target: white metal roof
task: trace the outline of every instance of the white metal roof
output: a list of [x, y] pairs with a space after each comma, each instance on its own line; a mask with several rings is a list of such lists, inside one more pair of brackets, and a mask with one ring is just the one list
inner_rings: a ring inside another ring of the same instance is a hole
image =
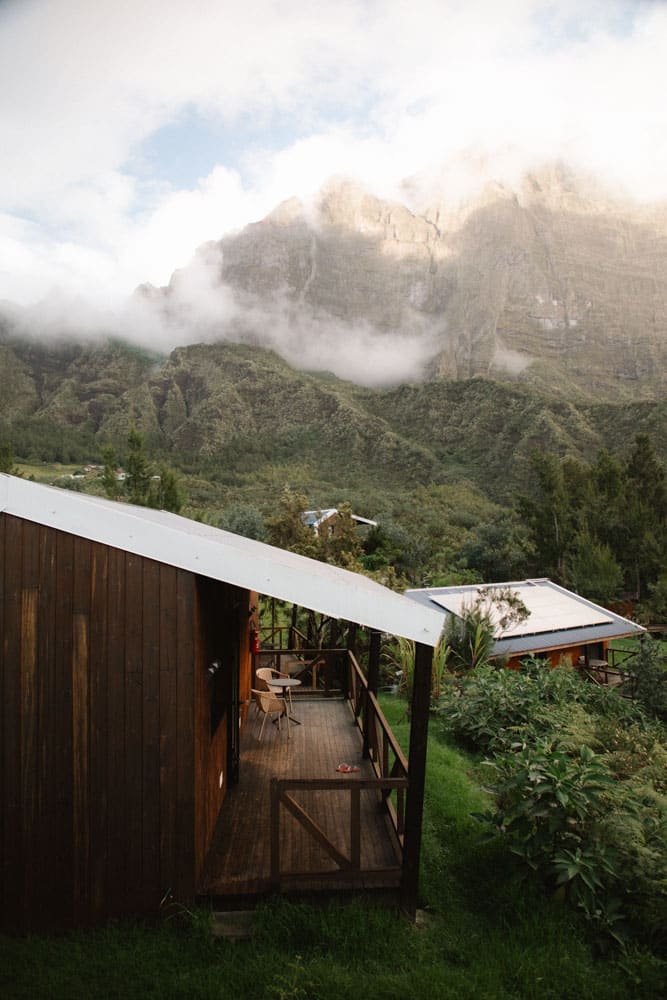
[[488, 610], [496, 638], [508, 638], [513, 636], [532, 635], [563, 629], [577, 628], [596, 625], [610, 624], [614, 619], [601, 608], [588, 602], [584, 603], [573, 594], [563, 591], [557, 591], [543, 584], [522, 582], [511, 586], [513, 593], [521, 599], [528, 612], [527, 618], [519, 622], [511, 622], [502, 628], [500, 624], [501, 612], [485, 594], [493, 593], [493, 588], [479, 588], [473, 587], [468, 591], [449, 595], [431, 594], [431, 601], [460, 617], [481, 598], [483, 609]]
[[[312, 527], [316, 530], [323, 523], [334, 515], [338, 513], [338, 508], [324, 508], [326, 509], [305, 511], [301, 514], [305, 525]], [[373, 527], [377, 526], [377, 521], [351, 513], [350, 518], [358, 523]]]
[[[439, 607], [444, 614], [450, 613], [461, 617], [481, 596], [484, 610], [488, 610], [495, 625], [495, 654], [508, 654], [554, 648], [578, 642], [583, 644], [614, 638], [640, 634], [645, 631], [643, 627], [568, 590], [544, 578], [487, 585], [464, 585], [406, 591], [406, 596], [423, 606]], [[499, 616], [487, 596], [495, 590], [509, 590], [522, 600], [530, 614], [524, 621], [501, 628], [498, 621]]]
[[432, 646], [437, 644], [443, 622], [442, 612], [433, 607], [423, 607], [364, 576], [176, 515], [37, 484], [0, 473], [0, 511], [241, 587], [296, 604], [327, 615], [414, 640]]

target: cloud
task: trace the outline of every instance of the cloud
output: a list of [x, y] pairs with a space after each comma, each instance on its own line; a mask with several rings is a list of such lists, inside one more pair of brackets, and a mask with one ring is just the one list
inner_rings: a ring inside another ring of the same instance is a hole
[[304, 302], [296, 303], [286, 288], [274, 290], [268, 298], [234, 289], [220, 280], [222, 254], [218, 244], [211, 243], [202, 247], [186, 269], [176, 272], [167, 290], [142, 289], [114, 320], [115, 328], [129, 338], [151, 348], [165, 350], [188, 343], [225, 341], [258, 345], [272, 349], [294, 367], [303, 370], [328, 371], [343, 379], [369, 386], [380, 386], [421, 379], [428, 364], [442, 346], [442, 328], [418, 315], [413, 316], [410, 330], [380, 331], [368, 322], [345, 323], [322, 310], [315, 310]]
[[[0, 7], [0, 111], [3, 123], [3, 154], [0, 166], [0, 297], [31, 303], [55, 289], [85, 295], [108, 307], [142, 281], [166, 282], [172, 270], [188, 262], [195, 246], [260, 218], [289, 195], [309, 196], [333, 173], [351, 174], [379, 195], [399, 197], [403, 177], [443, 178], [442, 164], [451, 163], [442, 195], [464, 198], [474, 188], [473, 176], [494, 174], [511, 183], [524, 167], [559, 157], [642, 199], [667, 198], [666, 6], [658, 2], [510, 0], [473, 0], [465, 5], [450, 0], [343, 0], [327, 6], [295, 0], [194, 0], [186, 5], [182, 0], [6, 0]], [[151, 136], [175, 122], [213, 121], [229, 141], [188, 189], [175, 188], [165, 176], [154, 177], [142, 152]], [[248, 146], [228, 154], [240, 134], [253, 136]], [[470, 150], [484, 170], [471, 170]]]

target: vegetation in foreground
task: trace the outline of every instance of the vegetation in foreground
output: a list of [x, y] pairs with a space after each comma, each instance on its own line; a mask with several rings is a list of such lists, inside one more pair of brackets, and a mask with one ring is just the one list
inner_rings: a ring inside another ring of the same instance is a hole
[[[257, 911], [255, 938], [243, 944], [212, 939], [207, 913], [175, 914], [156, 928], [122, 924], [95, 932], [23, 939], [0, 938], [0, 993], [7, 998], [149, 998], [310, 998], [314, 1000], [429, 997], [480, 1000], [557, 1000], [576, 997], [610, 1000], [663, 996], [665, 967], [655, 955], [635, 944], [601, 954], [598, 937], [574, 910], [544, 894], [539, 883], [523, 878], [523, 866], [501, 837], [485, 841], [481, 824], [472, 815], [491, 808], [491, 798], [481, 786], [483, 770], [478, 762], [433, 733], [430, 742], [423, 843], [422, 890], [424, 909], [415, 928], [393, 911], [364, 898], [317, 908], [276, 898]], [[387, 697], [383, 704], [398, 738], [407, 744], [409, 729], [403, 700]]]

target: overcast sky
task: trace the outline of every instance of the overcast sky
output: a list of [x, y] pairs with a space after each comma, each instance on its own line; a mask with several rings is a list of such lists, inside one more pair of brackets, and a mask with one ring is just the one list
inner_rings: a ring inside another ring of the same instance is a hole
[[557, 157], [598, 173], [643, 200], [667, 198], [667, 6], [662, 2], [598, 0], [207, 0], [0, 0], [0, 297], [27, 304], [53, 292], [82, 295], [104, 305], [112, 303], [141, 282], [166, 283], [173, 269], [187, 263], [197, 245], [260, 218], [291, 194], [309, 196], [332, 174], [352, 175], [380, 195], [395, 195], [402, 177], [432, 171], [464, 153], [488, 154], [500, 171]]

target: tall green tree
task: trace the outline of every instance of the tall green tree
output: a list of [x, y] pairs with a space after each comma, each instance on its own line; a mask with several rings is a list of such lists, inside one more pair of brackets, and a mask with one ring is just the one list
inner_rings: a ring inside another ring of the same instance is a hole
[[519, 499], [520, 514], [531, 531], [535, 548], [537, 566], [542, 571], [558, 580], [564, 581], [566, 557], [570, 549], [576, 530], [576, 519], [572, 493], [568, 487], [563, 464], [556, 455], [549, 453], [534, 453], [531, 462], [534, 478], [533, 490]]
[[281, 548], [314, 558], [320, 558], [321, 552], [317, 537], [310, 526], [305, 524], [302, 516], [308, 505], [307, 498], [303, 494], [293, 491], [287, 483], [282, 491], [276, 513], [267, 519], [268, 540], [271, 544]]
[[535, 552], [535, 547], [529, 532], [512, 511], [500, 511], [490, 520], [476, 526], [461, 547], [460, 556], [466, 566], [479, 572], [481, 579], [487, 582], [495, 582], [509, 579], [516, 579], [525, 573]]
[[361, 557], [362, 553], [362, 546], [356, 523], [352, 516], [351, 506], [347, 501], [339, 506], [331, 532], [319, 537], [322, 558], [326, 561], [339, 566], [356, 571], [362, 571]]
[[260, 510], [251, 504], [239, 503], [232, 503], [224, 511], [218, 522], [218, 526], [223, 529], [245, 537], [261, 541], [265, 541], [267, 537], [267, 531], [264, 518]]
[[118, 499], [121, 490], [118, 478], [118, 460], [115, 450], [110, 443], [102, 449], [103, 472], [102, 473], [102, 484], [107, 497], [114, 500]]
[[157, 474], [145, 454], [143, 438], [133, 426], [127, 438], [128, 452], [126, 464], [126, 476], [124, 480], [118, 480], [118, 459], [113, 445], [107, 445], [102, 452], [103, 464], [102, 483], [107, 497], [116, 500], [125, 500], [136, 505], [151, 507], [177, 513], [181, 511], [183, 500], [175, 473], [164, 464], [160, 466]]
[[634, 447], [626, 463], [625, 476], [623, 532], [623, 560], [626, 571], [626, 580], [638, 600], [645, 596], [651, 584], [656, 581], [665, 567], [667, 560], [667, 488], [664, 469], [658, 460], [648, 435], [642, 434], [636, 436]]
[[586, 532], [582, 532], [576, 538], [572, 552], [567, 561], [567, 583], [578, 593], [603, 604], [608, 604], [618, 597], [623, 585], [623, 571], [608, 544], [596, 540]]
[[145, 454], [143, 437], [139, 433], [134, 426], [131, 426], [127, 439], [128, 451], [126, 466], [125, 493], [129, 502], [138, 505], [148, 505], [151, 480], [151, 473], [148, 461]]
[[16, 466], [14, 462], [14, 456], [12, 448], [9, 443], [0, 443], [0, 473], [4, 473], [20, 477], [23, 475]]
[[159, 468], [158, 475], [151, 477], [147, 503], [150, 507], [175, 513], [179, 513], [182, 507], [182, 497], [176, 476], [173, 471], [163, 464]]

